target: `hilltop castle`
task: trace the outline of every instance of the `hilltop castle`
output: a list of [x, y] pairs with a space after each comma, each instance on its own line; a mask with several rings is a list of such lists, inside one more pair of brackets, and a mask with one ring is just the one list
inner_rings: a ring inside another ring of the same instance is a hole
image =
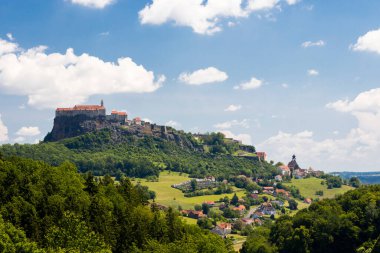
[[123, 125], [127, 125], [134, 124], [140, 125], [143, 123], [139, 117], [134, 118], [132, 121], [128, 120], [128, 116], [126, 112], [116, 111], [117, 110], [112, 110], [110, 115], [106, 115], [106, 108], [102, 99], [100, 105], [76, 105], [71, 108], [57, 108], [55, 115], [57, 117], [74, 117], [80, 115], [92, 119], [99, 119], [108, 121], [113, 122], [117, 122]]

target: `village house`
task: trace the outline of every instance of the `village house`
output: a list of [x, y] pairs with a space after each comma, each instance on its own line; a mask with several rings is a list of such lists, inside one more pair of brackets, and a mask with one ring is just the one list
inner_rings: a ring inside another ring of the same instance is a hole
[[313, 203], [311, 202], [313, 201], [309, 198], [305, 198], [304, 201], [304, 203], [309, 204]]
[[268, 194], [273, 194], [274, 190], [274, 187], [263, 187], [263, 193]]
[[244, 225], [250, 225], [254, 223], [254, 219], [250, 218], [243, 218], [241, 219]]
[[237, 211], [240, 215], [245, 214], [243, 213], [247, 210], [246, 209], [244, 205], [240, 205], [237, 207], [233, 207], [232, 209], [233, 211]]
[[254, 154], [256, 154], [260, 161], [266, 161], [267, 154], [265, 153], [267, 152], [257, 152]]
[[232, 224], [230, 223], [221, 223], [217, 225], [211, 230], [211, 231], [223, 237], [231, 233], [232, 229]]
[[202, 203], [206, 204], [211, 207], [215, 206], [215, 202], [213, 201], [206, 201]]
[[275, 177], [275, 181], [280, 182], [282, 181], [282, 176], [280, 175], [276, 175]]
[[289, 167], [285, 165], [282, 165], [277, 168], [281, 171], [281, 172], [283, 176], [290, 176], [291, 174]]
[[257, 219], [258, 218], [262, 218], [264, 215], [265, 214], [259, 211], [256, 211], [252, 216], [252, 218]]
[[258, 208], [258, 212], [259, 211], [266, 215], [274, 215], [276, 214], [276, 210], [275, 209], [271, 203], [264, 203]]
[[182, 215], [190, 218], [197, 219], [202, 218], [208, 216], [204, 214], [203, 215], [203, 211], [189, 210], [182, 210], [181, 213]]
[[288, 198], [290, 197], [290, 192], [287, 191], [283, 189], [276, 189], [274, 193], [274, 196], [280, 196]]

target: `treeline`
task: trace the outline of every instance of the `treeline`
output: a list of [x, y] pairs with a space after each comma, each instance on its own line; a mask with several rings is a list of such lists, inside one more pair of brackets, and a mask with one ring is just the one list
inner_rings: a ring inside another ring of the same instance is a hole
[[257, 230], [249, 236], [241, 251], [243, 253], [276, 253], [296, 252], [303, 253], [332, 253], [336, 252], [355, 253], [378, 253], [380, 249], [380, 185], [375, 186], [369, 186], [350, 191], [334, 199], [327, 199], [314, 203], [307, 209], [301, 210], [294, 217], [286, 216], [281, 216], [272, 227]]
[[230, 245], [225, 243], [220, 237], [193, 225], [186, 225], [171, 208], [163, 212], [155, 205], [148, 206], [149, 193], [146, 188], [132, 184], [128, 178], [124, 178], [116, 185], [109, 176], [104, 177], [98, 184], [90, 173], [84, 177], [77, 173], [77, 169], [70, 163], [65, 163], [57, 167], [52, 167], [42, 162], [21, 158], [0, 159], [0, 252], [169, 252], [227, 252], [232, 251]]
[[[123, 174], [130, 177], [139, 177], [158, 176], [160, 171], [165, 169], [168, 170], [188, 173], [192, 177], [202, 178], [209, 175], [213, 175], [219, 179], [227, 179], [231, 176], [242, 174], [248, 176], [258, 176], [270, 178], [277, 173], [275, 166], [269, 164], [265, 162], [254, 161], [243, 158], [234, 157], [230, 154], [220, 153], [208, 153], [197, 150], [190, 150], [184, 147], [181, 147], [174, 142], [168, 141], [161, 138], [146, 136], [140, 138], [130, 135], [118, 136], [116, 140], [111, 131], [107, 130], [87, 134], [73, 138], [67, 139], [57, 142], [50, 142], [33, 145], [28, 144], [22, 145], [16, 144], [12, 145], [8, 144], [0, 147], [0, 151], [5, 157], [18, 156], [44, 161], [53, 166], [57, 166], [66, 161], [70, 161], [76, 165], [81, 173], [90, 171], [95, 175], [102, 175], [109, 174], [120, 179]], [[219, 143], [221, 137], [217, 134], [214, 139], [208, 140], [211, 143]]]

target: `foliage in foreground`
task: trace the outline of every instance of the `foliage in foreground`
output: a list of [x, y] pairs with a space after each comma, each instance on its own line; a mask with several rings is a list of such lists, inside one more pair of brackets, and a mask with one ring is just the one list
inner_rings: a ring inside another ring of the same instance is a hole
[[251, 235], [243, 246], [242, 252], [246, 253], [267, 252], [269, 253], [274, 252], [284, 253], [288, 252], [311, 253], [332, 253], [336, 252], [359, 253], [377, 253], [380, 235], [380, 185], [376, 186], [369, 186], [350, 191], [334, 199], [327, 199], [314, 203], [307, 209], [301, 210], [293, 217], [287, 216], [283, 216], [279, 218], [269, 232], [264, 230]]
[[229, 248], [220, 237], [198, 227], [184, 224], [173, 210], [161, 211], [154, 205], [148, 206], [149, 193], [139, 185], [134, 186], [127, 178], [121, 180], [120, 185], [115, 185], [110, 177], [106, 177], [99, 183], [95, 182], [91, 174], [84, 178], [76, 172], [76, 168], [71, 164], [65, 163], [58, 167], [52, 167], [44, 163], [21, 158], [12, 158], [5, 160], [0, 159], [0, 236], [0, 252], [7, 252], [158, 252], [178, 252], [179, 248], [183, 252], [228, 252]]

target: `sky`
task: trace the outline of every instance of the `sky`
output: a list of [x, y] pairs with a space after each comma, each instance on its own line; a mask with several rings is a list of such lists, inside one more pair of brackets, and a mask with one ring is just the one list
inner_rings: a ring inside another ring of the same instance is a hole
[[266, 151], [270, 160], [288, 162], [295, 153], [300, 166], [330, 171], [380, 171], [380, 61], [380, 1], [370, 0], [163, 0], [1, 0], [0, 7], [0, 143], [35, 143], [42, 139], [52, 128], [56, 107], [70, 107], [77, 104], [99, 104], [102, 98], [109, 113], [113, 109], [128, 111], [129, 119], [137, 116], [162, 125], [168, 125], [190, 132], [218, 132], [255, 146], [258, 151]]

